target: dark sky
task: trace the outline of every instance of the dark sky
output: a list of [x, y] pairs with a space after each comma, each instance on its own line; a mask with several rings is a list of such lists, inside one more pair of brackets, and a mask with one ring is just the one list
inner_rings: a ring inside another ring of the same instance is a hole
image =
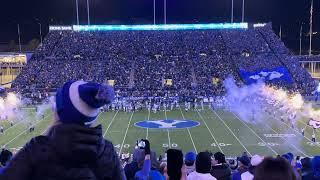
[[[48, 30], [48, 24], [63, 24], [68, 25], [76, 23], [75, 0], [5, 0], [0, 7], [0, 43], [4, 43], [13, 39], [17, 41], [17, 23], [21, 24], [22, 41], [25, 43], [29, 41], [33, 38], [38, 38], [39, 26], [36, 21], [40, 21], [43, 25], [43, 30], [45, 34]], [[286, 44], [292, 49], [298, 49], [300, 24], [304, 22], [303, 31], [305, 32], [309, 31], [310, 0], [246, 0], [246, 10], [245, 21], [250, 22], [272, 22], [275, 31], [279, 31], [280, 23], [282, 26], [283, 38]], [[153, 23], [153, 0], [90, 0], [91, 8], [91, 24], [148, 24]], [[167, 0], [167, 23], [190, 23], [225, 22], [230, 22], [231, 6], [231, 0]], [[320, 0], [314, 0], [314, 31], [320, 31], [320, 4]], [[157, 23], [163, 23], [163, 0], [156, 0], [156, 5]], [[80, 22], [86, 25], [86, 0], [79, 0], [80, 6]], [[234, 0], [235, 12], [235, 21], [239, 22], [241, 19], [241, 10], [242, 0]], [[320, 50], [320, 32], [315, 37], [314, 47]], [[304, 37], [304, 49], [307, 49], [308, 37]]]

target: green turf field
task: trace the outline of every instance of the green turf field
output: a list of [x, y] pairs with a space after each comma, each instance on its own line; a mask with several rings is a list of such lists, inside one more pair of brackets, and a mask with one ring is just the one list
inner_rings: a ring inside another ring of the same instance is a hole
[[[184, 152], [192, 150], [198, 152], [208, 150], [213, 152], [220, 151], [226, 154], [227, 157], [237, 157], [245, 151], [252, 155], [256, 154], [269, 155], [283, 154], [287, 152], [292, 152], [296, 155], [307, 156], [313, 156], [320, 153], [320, 142], [314, 143], [310, 142], [311, 136], [313, 129], [307, 125], [304, 138], [300, 133], [300, 129], [306, 126], [307, 120], [301, 120], [297, 121], [297, 129], [293, 129], [287, 124], [266, 115], [264, 123], [254, 124], [249, 124], [241, 120], [233, 113], [221, 110], [212, 110], [207, 108], [203, 111], [196, 111], [192, 110], [187, 112], [178, 108], [173, 111], [162, 111], [155, 113], [145, 110], [132, 113], [126, 113], [121, 111], [102, 113], [99, 115], [96, 124], [101, 123], [103, 126], [104, 137], [112, 141], [117, 150], [122, 153], [132, 152], [135, 144], [136, 140], [143, 138], [149, 139], [151, 143], [151, 148], [159, 154], [163, 154], [167, 148], [175, 148], [182, 149]], [[48, 128], [52, 120], [52, 114], [47, 110], [44, 119], [37, 117], [34, 109], [26, 109], [24, 115], [24, 121], [17, 122], [12, 126], [7, 122], [0, 122], [4, 129], [4, 133], [0, 135], [0, 145], [13, 150], [22, 146], [33, 137], [44, 133]], [[146, 120], [162, 120], [165, 119], [172, 119], [179, 120], [188, 119], [196, 121], [201, 124], [197, 127], [181, 129], [145, 129], [134, 126], [135, 122]], [[28, 120], [36, 124], [34, 133], [30, 133], [28, 130]], [[319, 129], [316, 133], [317, 138], [320, 138]]]

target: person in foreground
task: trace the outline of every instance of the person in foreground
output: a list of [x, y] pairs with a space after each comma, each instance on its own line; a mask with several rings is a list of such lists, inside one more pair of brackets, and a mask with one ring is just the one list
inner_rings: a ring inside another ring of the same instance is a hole
[[218, 180], [210, 174], [211, 168], [211, 156], [209, 152], [201, 152], [197, 155], [196, 160], [196, 171], [193, 172], [188, 175], [187, 180]]
[[288, 162], [288, 161], [283, 158], [279, 157], [275, 158], [271, 157], [267, 157], [256, 167], [253, 180], [295, 180], [297, 179], [292, 167], [291, 166]]
[[64, 84], [62, 88], [57, 91], [56, 96], [56, 102], [54, 106], [53, 105], [55, 121], [45, 136], [39, 136], [32, 139], [18, 152], [4, 169], [0, 177], [1, 180], [59, 180], [67, 179], [106, 180], [118, 180], [126, 179], [117, 154], [112, 143], [103, 138], [101, 125], [93, 127], [94, 122], [99, 113], [99, 108], [107, 104], [111, 103], [114, 98], [114, 90], [109, 86], [90, 82], [78, 81], [69, 81]]

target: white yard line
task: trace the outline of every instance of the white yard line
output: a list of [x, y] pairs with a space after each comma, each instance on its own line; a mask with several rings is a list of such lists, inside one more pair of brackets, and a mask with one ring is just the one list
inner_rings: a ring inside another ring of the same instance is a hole
[[[4, 135], [9, 129], [13, 128], [19, 124], [25, 121], [26, 120], [20, 120], [20, 121], [16, 123], [12, 126], [6, 129], [3, 133]], [[46, 117], [50, 115], [48, 115], [44, 118], [48, 118]], [[32, 111], [31, 114], [34, 114]]]
[[[148, 140], [149, 134], [149, 128], [147, 128], [146, 140], [147, 138]], [[150, 110], [148, 110], [148, 119], [147, 119], [149, 122], [150, 118]]]
[[4, 134], [9, 130], [13, 128], [24, 121], [25, 120], [20, 120], [20, 121], [16, 123], [12, 126], [6, 129], [3, 133]]
[[120, 149], [119, 153], [121, 156], [122, 149], [127, 135], [129, 127], [130, 127], [132, 118], [134, 114], [134, 112], [131, 113], [133, 114], [131, 114], [127, 128], [125, 132], [125, 133]]
[[[289, 142], [288, 143], [298, 151], [304, 155], [305, 157], [309, 157], [311, 156], [307, 155], [293, 144]], [[280, 133], [276, 131], [271, 127], [267, 124], [264, 125], [266, 126], [275, 133], [278, 134]], [[284, 142], [287, 142], [285, 138], [282, 137], [280, 138], [284, 140]]]
[[237, 140], [240, 144], [246, 151], [251, 157], [252, 155], [244, 145], [234, 133], [230, 128], [225, 122], [215, 111], [211, 109], [212, 113], [213, 111], [214, 113], [218, 118], [228, 129]]
[[106, 130], [103, 135], [104, 138], [107, 133], [114, 120], [117, 115], [119, 111], [118, 109], [117, 111], [114, 115]]
[[[188, 127], [187, 129], [188, 133], [190, 137], [192, 143], [195, 151], [196, 153], [197, 155], [198, 153], [198, 152], [193, 139], [190, 131]], [[185, 117], [180, 107], [179, 107], [181, 114], [183, 118], [184, 121], [185, 119]]]
[[307, 127], [312, 129], [313, 131], [317, 131], [319, 129], [314, 130], [314, 128], [310, 126], [305, 122], [302, 120], [301, 119], [297, 120], [297, 121], [305, 125], [305, 129]]
[[204, 123], [208, 130], [211, 135], [211, 136], [213, 139], [215, 143], [218, 147], [221, 153], [222, 152], [224, 154], [225, 154], [220, 146], [218, 142], [214, 136], [212, 132], [208, 126], [206, 122], [202, 116], [201, 113], [199, 113], [198, 109], [197, 112], [199, 116]]
[[[28, 128], [16, 136], [8, 142], [5, 144], [4, 143], [4, 147], [5, 147], [16, 139], [29, 130]], [[37, 121], [34, 125], [35, 128], [37, 124], [38, 124], [48, 117], [50, 115], [47, 116], [43, 119]]]
[[[166, 131], [167, 130], [168, 142], [169, 144], [168, 145], [170, 149], [171, 147], [171, 140], [169, 130], [167, 127]], [[166, 111], [166, 107], [165, 110], [165, 119], [168, 120]]]
[[[280, 122], [288, 127], [288, 128], [294, 130], [292, 131], [299, 133], [297, 134], [303, 137], [309, 141], [311, 142], [312, 140], [308, 138], [307, 137], [302, 135], [301, 132], [298, 131], [287, 124], [276, 118], [273, 118], [278, 121], [276, 122]], [[320, 145], [316, 143], [314, 144], [319, 147], [320, 147]]]
[[251, 128], [244, 122], [235, 114], [232, 112], [233, 115], [243, 124], [248, 128], [252, 131], [251, 132], [255, 134], [255, 136], [259, 138], [272, 152], [276, 155], [280, 154], [278, 153], [269, 145]]

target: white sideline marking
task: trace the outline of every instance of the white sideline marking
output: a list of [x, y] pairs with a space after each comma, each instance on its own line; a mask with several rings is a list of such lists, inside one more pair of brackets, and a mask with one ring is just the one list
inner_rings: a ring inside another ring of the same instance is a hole
[[233, 115], [242, 123], [254, 133], [263, 143], [265, 143], [268, 148], [273, 152], [274, 152], [275, 155], [279, 155], [278, 154], [270, 145], [267, 145], [269, 144], [265, 142], [257, 133], [244, 122], [235, 114], [232, 112]]
[[240, 144], [246, 151], [246, 153], [247, 151], [250, 156], [252, 156], [252, 155], [244, 145], [238, 138], [230, 128], [225, 122], [215, 111], [211, 109], [211, 111], [213, 111], [218, 118], [228, 129], [237, 140]]
[[[148, 140], [149, 134], [149, 128], [147, 128], [146, 140], [147, 138]], [[148, 110], [148, 119], [147, 119], [149, 122], [150, 118], [150, 110]]]
[[125, 130], [125, 135], [122, 142], [120, 149], [119, 154], [121, 154], [124, 143], [128, 132], [128, 130], [130, 126], [131, 122], [134, 112], [132, 112], [128, 125], [126, 131]]
[[211, 136], [215, 142], [218, 147], [220, 151], [220, 152], [224, 153], [222, 149], [214, 136], [212, 132], [208, 126], [206, 122], [203, 118], [201, 114], [200, 114], [198, 110], [196, 110], [199, 116], [204, 123], [208, 130], [211, 135]]
[[[170, 134], [168, 129], [166, 129], [167, 131], [168, 138], [169, 148], [171, 148], [171, 141]], [[165, 109], [165, 118], [167, 121], [168, 117], [167, 119], [166, 107]]]
[[[188, 132], [192, 143], [196, 154], [198, 154], [198, 152], [193, 139], [190, 131], [188, 127], [187, 130]], [[185, 120], [184, 114], [183, 113], [180, 107], [179, 107], [181, 114], [184, 120]]]
[[[304, 155], [306, 157], [311, 157], [307, 155], [304, 153], [304, 152], [299, 149], [293, 144], [288, 142], [288, 143], [298, 151]], [[265, 124], [268, 128], [272, 130], [273, 132], [278, 134], [278, 132], [276, 131], [271, 127], [267, 124]], [[285, 143], [286, 141], [286, 139], [282, 137], [281, 137], [284, 141]]]
[[[4, 143], [4, 147], [5, 147], [20, 136], [29, 130], [28, 128], [16, 136], [15, 137], [5, 144]], [[33, 123], [34, 127], [37, 127], [35, 126], [44, 120], [48, 117], [50, 116], [48, 115], [42, 119], [38, 120], [34, 125]]]
[[106, 130], [104, 133], [103, 137], [105, 137], [105, 136], [107, 133], [114, 120], [117, 115], [119, 111], [118, 109], [117, 111], [113, 117]]

